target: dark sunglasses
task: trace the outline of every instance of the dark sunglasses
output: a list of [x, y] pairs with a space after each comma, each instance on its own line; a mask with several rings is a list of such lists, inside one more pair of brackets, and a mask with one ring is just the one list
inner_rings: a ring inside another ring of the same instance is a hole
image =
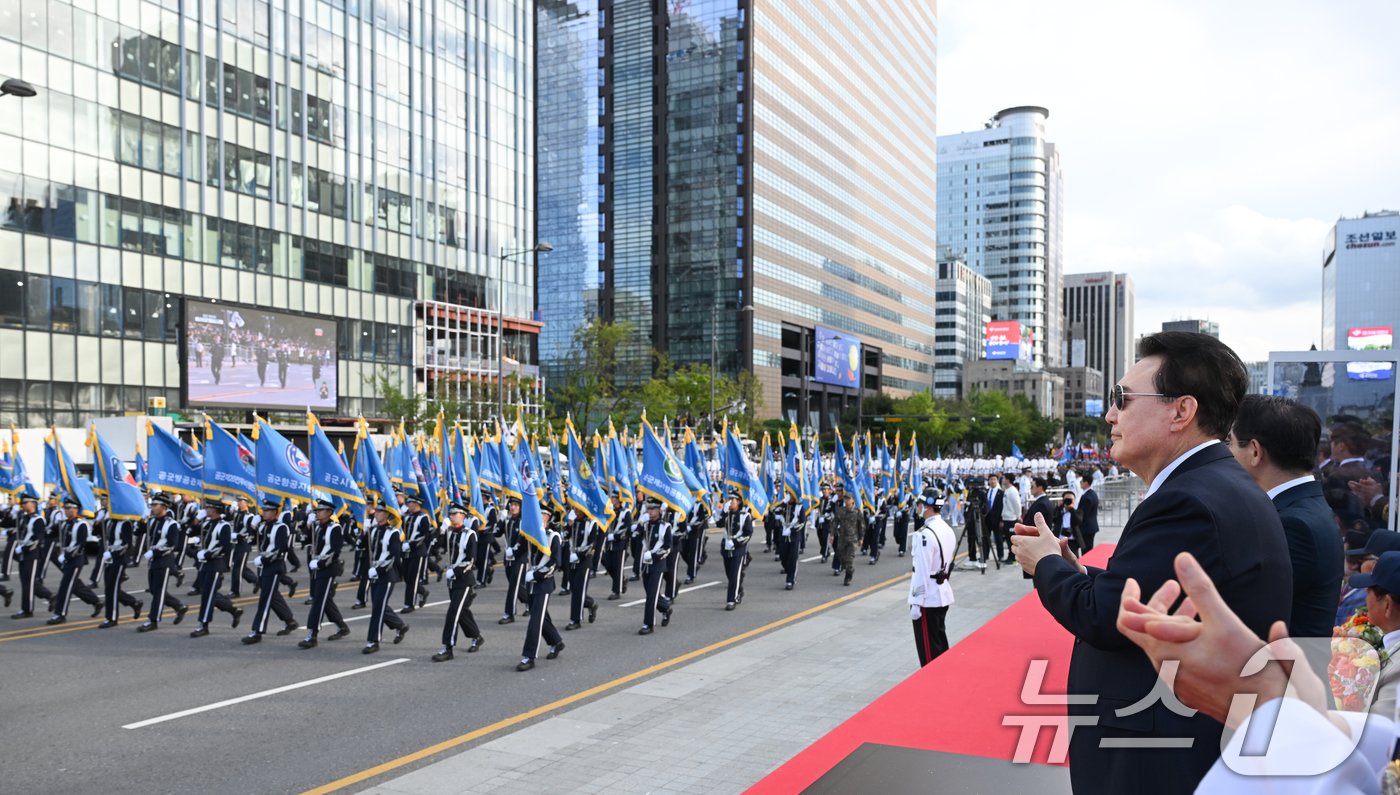
[[1122, 412], [1129, 398], [1138, 397], [1154, 397], [1172, 399], [1180, 397], [1179, 395], [1173, 395], [1162, 393], [1127, 392], [1121, 384], [1116, 384], [1110, 388], [1109, 398], [1110, 406]]

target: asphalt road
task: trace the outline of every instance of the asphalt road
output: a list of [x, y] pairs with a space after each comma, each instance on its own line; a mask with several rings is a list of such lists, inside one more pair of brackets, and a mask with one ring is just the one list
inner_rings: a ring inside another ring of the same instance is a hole
[[[99, 631], [84, 605], [74, 603], [68, 625], [49, 629], [39, 618], [0, 624], [0, 781], [5, 791], [31, 793], [100, 791], [104, 794], [201, 791], [275, 793], [304, 791], [585, 691], [907, 573], [906, 563], [890, 547], [877, 565], [858, 557], [855, 582], [849, 589], [818, 560], [801, 564], [795, 591], [785, 591], [779, 564], [755, 544], [742, 606], [726, 613], [718, 541], [711, 539], [709, 560], [692, 586], [705, 586], [679, 597], [671, 626], [638, 637], [642, 606], [626, 604], [643, 596], [639, 581], [618, 601], [601, 601], [597, 623], [562, 633], [569, 614], [563, 597], [551, 598], [550, 613], [568, 646], [557, 661], [540, 659], [533, 672], [515, 672], [528, 622], [523, 616], [510, 626], [496, 625], [504, 600], [504, 576], [480, 591], [473, 608], [487, 642], [480, 653], [466, 655], [463, 641], [454, 661], [433, 664], [428, 657], [438, 649], [446, 605], [431, 606], [404, 617], [412, 628], [401, 645], [384, 644], [377, 655], [361, 655], [369, 611], [349, 611], [354, 589], [340, 588], [336, 600], [351, 621], [352, 637], [306, 651], [295, 647], [304, 630], [247, 647], [239, 643], [247, 624], [231, 630], [227, 615], [217, 613], [210, 637], [191, 639], [195, 611], [177, 628], [168, 613], [160, 631], [139, 635], [127, 609], [119, 627]], [[304, 568], [296, 598], [289, 601], [300, 622], [306, 616]], [[226, 701], [234, 703], [130, 729], [125, 727]], [[608, 582], [601, 573], [589, 588], [594, 597], [607, 597]], [[446, 599], [446, 583], [430, 584], [429, 604]], [[246, 697], [339, 674], [343, 676], [251, 699]], [[145, 569], [136, 569], [128, 586], [144, 583]], [[807, 558], [817, 555], [816, 538], [809, 538]], [[195, 606], [198, 597], [179, 597]]]

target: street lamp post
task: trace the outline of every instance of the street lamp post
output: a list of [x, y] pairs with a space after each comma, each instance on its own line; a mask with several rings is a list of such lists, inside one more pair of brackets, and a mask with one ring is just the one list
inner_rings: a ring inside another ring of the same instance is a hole
[[37, 90], [30, 84], [17, 78], [11, 78], [3, 81], [0, 85], [0, 96], [14, 96], [20, 98], [26, 98], [33, 97], [37, 94]]
[[498, 415], [504, 423], [504, 296], [505, 266], [508, 259], [527, 254], [553, 251], [553, 246], [547, 242], [541, 242], [530, 248], [507, 252], [503, 248], [499, 258], [497, 308], [498, 316], [497, 320], [498, 408]]

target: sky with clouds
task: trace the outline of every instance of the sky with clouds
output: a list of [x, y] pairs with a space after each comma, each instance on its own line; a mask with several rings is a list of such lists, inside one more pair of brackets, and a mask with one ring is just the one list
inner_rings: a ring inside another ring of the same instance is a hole
[[938, 0], [938, 126], [941, 134], [977, 129], [1001, 108], [1026, 104], [1048, 107], [1047, 137], [1059, 146], [1065, 183], [1065, 272], [1124, 271], [1136, 282], [1137, 334], [1158, 330], [1163, 320], [1203, 316], [1220, 323], [1222, 338], [1248, 360], [1267, 358], [1267, 351], [1304, 349], [1320, 340], [1321, 255], [1325, 234], [1338, 217], [1400, 206], [1400, 2], [1389, 0], [1231, 2], [1191, 0], [1152, 3], [1022, 0]]

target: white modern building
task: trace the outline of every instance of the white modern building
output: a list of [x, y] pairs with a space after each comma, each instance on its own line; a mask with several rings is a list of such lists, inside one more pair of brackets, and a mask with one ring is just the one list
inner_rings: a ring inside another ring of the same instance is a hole
[[940, 247], [936, 288], [933, 396], [956, 399], [962, 397], [962, 371], [965, 363], [981, 359], [984, 347], [983, 338], [985, 326], [991, 320], [992, 288], [990, 281], [967, 265], [961, 256], [951, 255], [946, 248]]
[[1003, 110], [993, 116], [982, 130], [938, 136], [938, 242], [962, 255], [969, 267], [990, 279], [993, 289], [992, 320], [1019, 321], [1034, 343], [1032, 361], [1038, 367], [1059, 365], [1062, 342], [1061, 281], [1062, 277], [1061, 212], [1063, 193], [1059, 155], [1055, 145], [1045, 139], [1045, 122], [1050, 112], [1042, 107], [1020, 106]]
[[[1385, 210], [1363, 214], [1360, 218], [1341, 218], [1327, 235], [1323, 257], [1321, 349], [1341, 351], [1392, 348], [1395, 327], [1400, 325], [1400, 212]], [[1322, 382], [1335, 389], [1335, 411], [1363, 415], [1389, 406], [1396, 387], [1395, 365], [1387, 363], [1350, 362], [1324, 367]]]

